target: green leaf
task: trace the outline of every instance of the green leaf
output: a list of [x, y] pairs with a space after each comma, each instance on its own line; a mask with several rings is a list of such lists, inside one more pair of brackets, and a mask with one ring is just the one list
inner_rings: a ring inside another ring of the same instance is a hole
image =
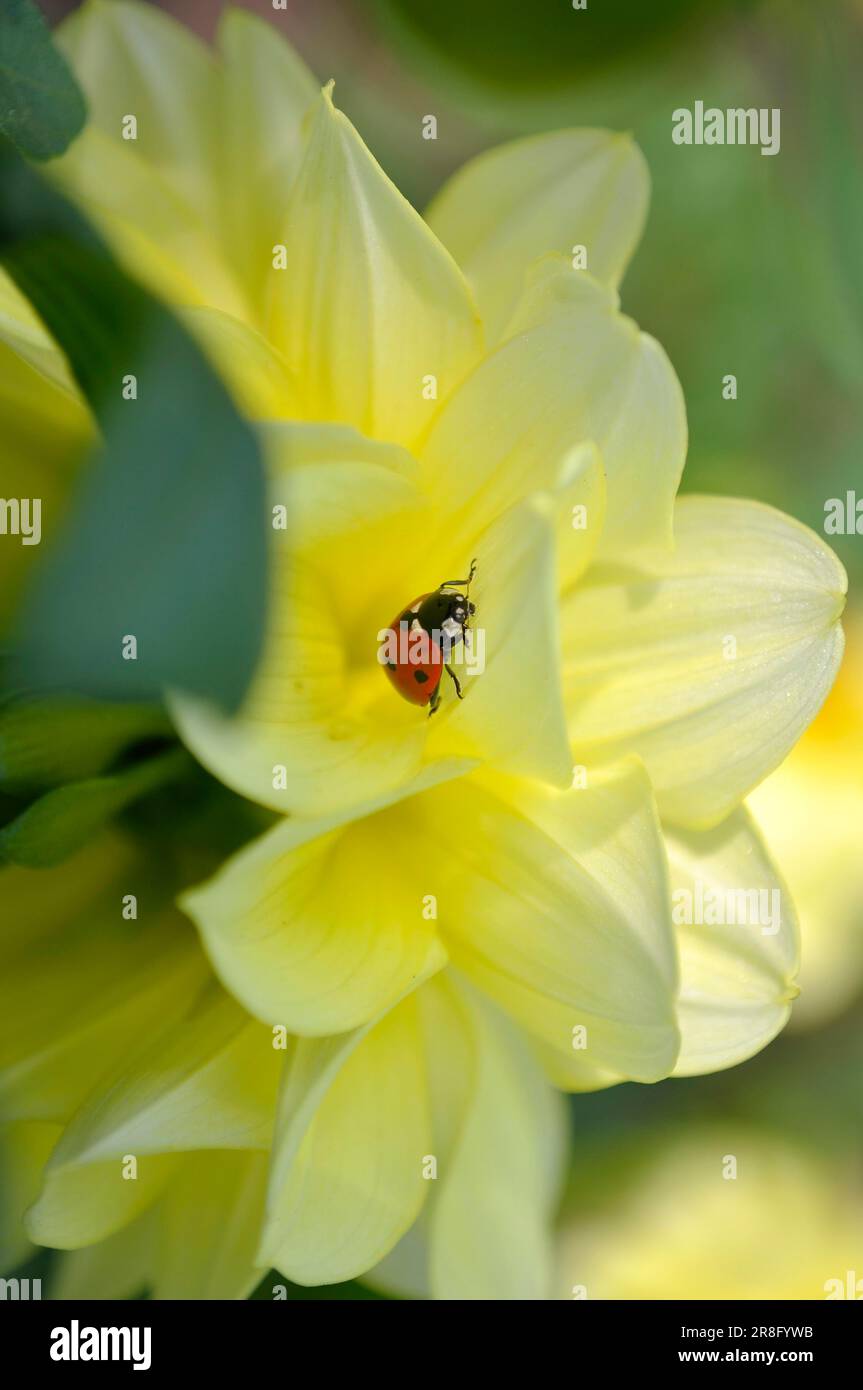
[[[238, 708], [258, 659], [263, 632], [267, 586], [264, 474], [258, 444], [251, 427], [240, 417], [222, 383], [182, 325], [121, 271], [81, 216], [7, 147], [0, 157], [0, 259], [55, 336], [101, 426], [105, 447], [86, 470], [64, 530], [41, 566], [21, 612], [16, 674], [23, 684], [41, 689], [69, 688], [104, 699], [149, 700], [171, 686], [208, 696], [230, 711]], [[138, 654], [130, 660], [128, 637], [135, 637]]]
[[0, 859], [29, 868], [45, 868], [55, 866], [83, 847], [102, 826], [131, 802], [177, 777], [193, 765], [190, 755], [181, 749], [173, 749], [157, 757], [144, 761], [116, 774], [67, 784], [41, 796], [0, 831]]
[[172, 730], [165, 711], [152, 704], [105, 704], [69, 694], [63, 697], [11, 697], [0, 706], [0, 789], [12, 791], [51, 787], [66, 782], [88, 778], [105, 771], [128, 745], [150, 738], [168, 736]]
[[53, 44], [45, 20], [31, 0], [4, 0], [0, 9], [0, 130], [26, 155], [35, 159], [48, 159], [62, 154], [81, 129], [87, 117], [84, 98], [67, 63]]

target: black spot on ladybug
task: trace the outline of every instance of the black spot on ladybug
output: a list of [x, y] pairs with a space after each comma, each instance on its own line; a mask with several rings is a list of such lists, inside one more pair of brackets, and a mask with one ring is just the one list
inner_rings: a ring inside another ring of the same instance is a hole
[[419, 670], [414, 673], [415, 679], [417, 683], [422, 684], [426, 683], [428, 679], [428, 675], [423, 671]]

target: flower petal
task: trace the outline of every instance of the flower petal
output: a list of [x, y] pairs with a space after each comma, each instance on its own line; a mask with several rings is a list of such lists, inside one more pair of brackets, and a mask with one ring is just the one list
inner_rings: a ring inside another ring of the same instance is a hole
[[637, 571], [610, 568], [594, 570], [563, 605], [564, 691], [575, 758], [587, 762], [635, 751], [645, 760], [663, 815], [672, 821], [705, 827], [716, 823], [787, 754], [827, 696], [841, 658], [843, 640], [839, 622], [847, 580], [841, 565], [824, 542], [802, 525], [761, 504], [728, 499], [685, 497], [676, 506], [676, 552]]
[[[209, 50], [189, 29], [149, 5], [120, 0], [89, 0], [59, 26], [55, 37], [85, 91], [91, 124], [115, 141], [124, 143], [163, 174], [185, 198], [191, 192], [198, 206], [209, 209], [212, 196], [212, 171], [219, 152], [214, 117], [217, 88], [217, 67]], [[123, 121], [128, 114], [137, 117], [137, 139], [123, 141]]]
[[63, 1170], [120, 1158], [126, 1152], [143, 1155], [203, 1149], [266, 1149], [270, 1138], [281, 1060], [270, 1031], [252, 1019], [212, 982], [206, 987], [187, 1016], [158, 1039], [157, 1043], [121, 1067], [86, 1100], [63, 1134], [50, 1164], [53, 1170]]
[[60, 160], [52, 161], [47, 170], [67, 197], [85, 211], [131, 274], [170, 305], [207, 305], [238, 317], [247, 316], [247, 303], [205, 216], [196, 204], [186, 200], [162, 170], [136, 153], [135, 143], [115, 140], [96, 126], [88, 126]]
[[99, 1242], [69, 1251], [61, 1259], [51, 1292], [54, 1299], [115, 1300], [146, 1295], [154, 1299], [220, 1300], [246, 1298], [264, 1274], [253, 1265], [265, 1197], [268, 1154], [258, 1151], [210, 1151], [190, 1155], [174, 1166], [160, 1198], [135, 1220]]
[[319, 86], [300, 58], [272, 25], [246, 10], [230, 7], [223, 12], [218, 29], [218, 47], [223, 57], [220, 155], [217, 174], [222, 205], [223, 234], [228, 258], [247, 288], [249, 299], [257, 315], [262, 314], [265, 282], [272, 263], [272, 246], [280, 239], [282, 213], [305, 148], [302, 117], [319, 96]]
[[[550, 1221], [560, 1182], [566, 1130], [564, 1110], [516, 1030], [474, 996], [469, 1012], [473, 1044], [472, 1089], [451, 1161], [442, 1167], [439, 1186], [429, 1216], [429, 1271], [433, 1298], [450, 1300], [524, 1300], [548, 1298], [551, 1281]], [[437, 1035], [428, 1041], [430, 1055], [442, 1044]]]
[[604, 555], [670, 546], [673, 501], [687, 449], [685, 411], [680, 385], [662, 349], [618, 312], [615, 295], [585, 273], [562, 268], [558, 258], [550, 258], [536, 267], [504, 342], [480, 364], [443, 407], [420, 451], [426, 478], [457, 532], [467, 516], [477, 529], [531, 489], [552, 489], [560, 485], [562, 465], [577, 444], [592, 440], [602, 453], [609, 501], [600, 546]]
[[[90, 0], [60, 25], [56, 37], [86, 92], [90, 116], [89, 125], [61, 159], [50, 162], [48, 172], [101, 230], [132, 274], [169, 302], [184, 304], [205, 303], [242, 318], [249, 310], [247, 298], [225, 254], [218, 235], [224, 213], [217, 177], [225, 162], [219, 106], [221, 75], [211, 52], [186, 27], [148, 5], [121, 0]], [[131, 139], [126, 124], [131, 116], [137, 123]]]
[[413, 595], [403, 589], [402, 568], [423, 522], [424, 502], [414, 482], [414, 464], [404, 450], [371, 442], [343, 427], [307, 426], [271, 428], [267, 436], [273, 471], [271, 500], [287, 512], [286, 530], [272, 532], [271, 599], [265, 650], [250, 692], [237, 718], [227, 719], [211, 704], [176, 693], [170, 704], [183, 739], [204, 765], [234, 790], [278, 811], [313, 815], [374, 798], [415, 777], [423, 763], [428, 721], [416, 708], [393, 694], [377, 659], [377, 634]]
[[306, 156], [285, 211], [283, 243], [287, 250], [287, 269], [271, 269], [269, 335], [301, 379], [309, 418], [349, 422], [371, 436], [410, 445], [427, 426], [435, 404], [423, 395], [427, 377], [435, 377], [437, 398], [443, 399], [458, 383], [480, 353], [478, 322], [466, 284], [446, 251], [380, 169], [345, 116], [334, 109], [328, 89], [320, 99], [309, 130]]
[[210, 1152], [189, 1157], [169, 1186], [157, 1212], [158, 1223], [152, 1297], [158, 1300], [235, 1300], [247, 1298], [266, 1271], [255, 1266], [255, 1255], [263, 1215], [268, 1158], [264, 1152]]
[[[39, 500], [41, 538], [46, 541], [56, 530], [72, 488], [79, 460], [94, 435], [89, 413], [79, 398], [65, 359], [9, 276], [0, 270], [0, 417], [4, 421], [0, 446], [0, 473], [4, 498]], [[0, 632], [4, 631], [13, 617], [25, 583], [40, 554], [39, 544], [24, 543], [23, 532], [21, 538], [4, 537], [0, 550]]]
[[694, 1075], [730, 1067], [760, 1051], [785, 1025], [797, 990], [794, 980], [798, 964], [798, 928], [791, 897], [769, 859], [750, 815], [741, 807], [720, 825], [707, 832], [677, 830], [666, 834], [671, 877], [673, 909], [681, 965], [680, 1020], [682, 1043], [675, 1075]]
[[139, 1298], [152, 1287], [160, 1204], [157, 1203], [101, 1241], [67, 1251], [57, 1259], [56, 1270], [51, 1287], [51, 1297], [55, 1300], [111, 1300]]
[[470, 552], [477, 560], [476, 578], [470, 591], [477, 608], [473, 635], [485, 645], [475, 647], [476, 665], [469, 661], [464, 646], [455, 647], [452, 658], [465, 694], [462, 702], [449, 700], [435, 718], [429, 742], [429, 753], [456, 753], [486, 760], [507, 771], [566, 786], [571, 782], [571, 763], [563, 705], [560, 697], [559, 642], [556, 618], [558, 576], [555, 551], [556, 503], [550, 496], [537, 494], [522, 505], [511, 508], [472, 543]]
[[518, 1032], [452, 970], [425, 983], [415, 995], [422, 1020], [432, 1116], [432, 1155], [437, 1160], [436, 1177], [420, 1217], [389, 1255], [363, 1279], [374, 1288], [405, 1298], [520, 1300], [548, 1297], [550, 1281], [549, 1223], [558, 1194], [567, 1148], [565, 1107], [543, 1076]]
[[178, 1154], [146, 1155], [138, 1166], [136, 1180], [124, 1180], [120, 1160], [67, 1167], [55, 1168], [49, 1163], [45, 1170], [43, 1187], [38, 1199], [27, 1213], [26, 1228], [31, 1239], [39, 1244], [66, 1250], [73, 1250], [107, 1238], [136, 1219], [160, 1197], [182, 1161]]
[[525, 272], [535, 259], [552, 251], [571, 257], [576, 244], [586, 247], [588, 270], [599, 280], [616, 288], [642, 233], [649, 196], [649, 174], [642, 154], [628, 136], [595, 129], [573, 129], [524, 138], [484, 152], [461, 168], [434, 199], [426, 214], [428, 223], [456, 258], [473, 286], [492, 341], [500, 334], [521, 292]]
[[608, 773], [590, 775], [588, 786], [563, 793], [521, 781], [476, 774], [452, 789], [443, 785], [412, 803], [417, 841], [426, 845], [422, 882], [435, 894], [440, 928], [454, 964], [520, 1024], [537, 1043], [554, 1082], [570, 1089], [589, 1089], [625, 1078], [653, 1081], [671, 1072], [679, 1046], [674, 1010], [676, 971], [664, 853], [649, 784], [643, 770], [634, 762]]
[[[198, 1149], [267, 1149], [272, 1128], [280, 1061], [268, 1031], [253, 1021], [228, 997], [211, 985], [186, 1018], [126, 1065], [119, 1065], [90, 1095], [65, 1130], [46, 1167], [41, 1195], [28, 1214], [27, 1230], [38, 1243], [71, 1250], [108, 1237], [151, 1207], [181, 1170], [183, 1151]], [[130, 1156], [138, 1161], [133, 1181], [124, 1170]]]
[[[183, 896], [182, 905], [198, 925], [213, 965], [230, 990], [259, 1018], [305, 1037], [341, 1033], [375, 1018], [424, 977], [441, 968], [447, 959], [433, 921], [423, 914], [423, 886], [416, 881], [410, 835], [403, 826], [410, 813], [400, 804], [390, 811], [383, 800], [353, 809], [355, 820], [346, 826], [337, 815], [313, 820], [287, 819], [233, 858], [209, 883]], [[461, 769], [441, 764], [410, 789], [412, 794]]]
[[183, 317], [186, 325], [194, 335], [218, 372], [233, 391], [238, 408], [253, 420], [286, 420], [299, 414], [297, 385], [284, 360], [262, 336], [239, 319], [215, 309], [198, 306], [187, 309]]
[[863, 781], [863, 615], [850, 608], [846, 625], [847, 649], [837, 680], [820, 714], [781, 766], [756, 789], [747, 803], [790, 890], [801, 928], [801, 996], [795, 1003], [789, 1026], [794, 1030], [822, 1027], [849, 1009], [863, 984], [863, 823], [859, 814], [860, 786]]
[[0, 1130], [0, 1172], [2, 1179], [0, 1186], [0, 1267], [6, 1272], [13, 1270], [34, 1254], [34, 1248], [26, 1233], [25, 1213], [39, 1193], [43, 1169], [60, 1132], [56, 1125], [38, 1122], [23, 1122], [4, 1126]]
[[588, 569], [597, 551], [605, 523], [607, 500], [607, 488], [601, 453], [593, 442], [589, 441], [574, 448], [564, 461], [558, 486], [554, 495], [556, 509], [558, 593], [562, 595], [569, 591]]
[[78, 393], [64, 356], [27, 300], [5, 270], [0, 269], [0, 341], [9, 346], [43, 377], [71, 397]]
[[55, 870], [5, 868], [0, 877], [8, 921], [4, 935], [4, 1006], [0, 1014], [0, 1117], [67, 1120], [91, 1089], [119, 1062], [140, 1047], [140, 1041], [171, 1025], [188, 1007], [205, 976], [205, 965], [180, 915], [170, 910], [152, 913], [145, 928], [118, 920], [123, 897], [142, 870], [119, 835], [103, 838]]
[[266, 1222], [259, 1255], [261, 1264], [274, 1264], [285, 1276], [301, 1284], [331, 1283], [355, 1277], [381, 1260], [415, 1219], [429, 1188], [422, 1174], [424, 1157], [430, 1152], [431, 1130], [416, 999], [412, 994], [372, 1028], [325, 1040], [298, 1040], [283, 1091], [275, 1143]]

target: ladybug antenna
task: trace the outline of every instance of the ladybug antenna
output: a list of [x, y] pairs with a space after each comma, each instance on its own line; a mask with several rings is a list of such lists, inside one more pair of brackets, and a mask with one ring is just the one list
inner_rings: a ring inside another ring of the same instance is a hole
[[476, 559], [472, 559], [470, 570], [468, 578], [448, 581], [443, 581], [439, 587], [442, 590], [448, 588], [464, 588], [467, 593], [476, 571], [477, 565]]

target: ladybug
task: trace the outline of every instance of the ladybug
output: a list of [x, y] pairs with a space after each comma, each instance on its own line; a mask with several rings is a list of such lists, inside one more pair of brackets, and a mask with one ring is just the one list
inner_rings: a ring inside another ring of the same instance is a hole
[[421, 595], [398, 614], [383, 635], [397, 654], [396, 659], [383, 662], [390, 681], [402, 696], [412, 703], [421, 706], [429, 705], [430, 716], [438, 709], [441, 699], [441, 682], [444, 668], [452, 680], [459, 700], [464, 698], [460, 683], [446, 659], [452, 646], [465, 638], [469, 619], [477, 610], [469, 598], [469, 589], [476, 570], [476, 560], [472, 560], [468, 579], [444, 581], [434, 591]]

